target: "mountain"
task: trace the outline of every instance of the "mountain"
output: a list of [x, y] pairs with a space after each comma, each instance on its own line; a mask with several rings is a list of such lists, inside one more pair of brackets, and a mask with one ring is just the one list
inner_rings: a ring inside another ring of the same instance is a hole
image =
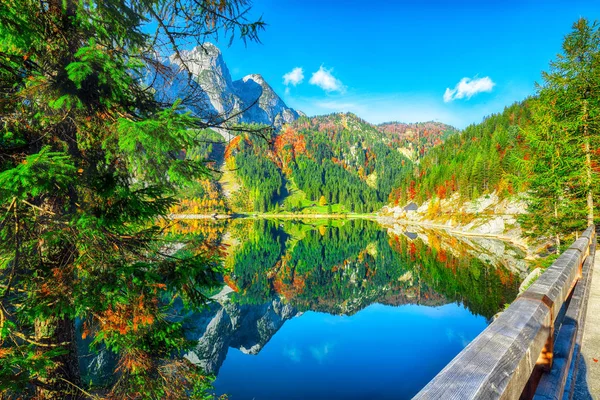
[[218, 132], [225, 140], [215, 140], [215, 133], [204, 132], [208, 145], [195, 149], [185, 149], [188, 155], [215, 160], [214, 168], [223, 172], [218, 186], [206, 184], [192, 192], [183, 193], [182, 197], [192, 200], [173, 212], [277, 211], [283, 208], [287, 211], [309, 213], [374, 212], [387, 203], [392, 190], [402, 185], [402, 181], [431, 149], [458, 131], [449, 125], [433, 122], [405, 124], [396, 121], [375, 126], [350, 113], [337, 113], [323, 116], [307, 117], [288, 107], [261, 75], [253, 74], [234, 81], [219, 49], [212, 44], [206, 43], [189, 51], [183, 51], [171, 56], [166, 66], [175, 70], [177, 76], [165, 85], [168, 89], [161, 95], [184, 97], [186, 106], [212, 122], [219, 123], [231, 117], [226, 123], [265, 124], [278, 128], [273, 132], [261, 134], [242, 134], [236, 137], [223, 131]]
[[381, 132], [386, 133], [397, 146], [402, 153], [414, 162], [418, 162], [430, 149], [442, 143], [451, 135], [458, 133], [458, 130], [452, 126], [438, 122], [430, 121], [428, 122], [411, 123], [393, 122], [388, 122], [377, 125], [377, 127]]
[[[188, 154], [219, 161], [217, 166], [223, 173], [216, 188], [206, 187], [204, 191], [212, 201], [195, 200], [172, 212], [225, 212], [232, 209], [236, 211], [278, 211], [283, 209], [289, 212], [316, 214], [356, 212], [360, 213], [377, 211], [391, 199], [390, 194], [394, 189], [402, 186], [424, 157], [444, 140], [455, 136], [456, 130], [448, 125], [432, 122], [413, 124], [389, 123], [378, 126], [369, 123], [352, 113], [335, 113], [326, 115], [311, 117], [302, 116], [290, 123], [283, 125], [279, 131], [266, 133], [262, 135], [242, 133], [228, 142], [215, 143], [215, 134], [203, 133], [205, 140], [214, 143], [201, 149], [189, 149]], [[207, 197], [198, 191], [191, 198]], [[223, 206], [215, 209], [215, 204]]]
[[[521, 133], [530, 123], [530, 111], [527, 100], [505, 108], [503, 112], [486, 117], [481, 123], [468, 126], [461, 133], [446, 137], [443, 143], [432, 148], [422, 157], [417, 167], [401, 179], [401, 184], [390, 194], [390, 200], [397, 205], [403, 205], [411, 201], [421, 204], [426, 200], [434, 198], [441, 200], [456, 195], [463, 201], [476, 199], [480, 196], [496, 192], [500, 198], [524, 191], [525, 173], [523, 162], [528, 156], [528, 148]], [[438, 212], [432, 207], [432, 214]]]
[[279, 129], [283, 124], [292, 122], [299, 117], [299, 113], [293, 109], [288, 107], [261, 75], [257, 74], [248, 75], [239, 80], [233, 81], [228, 68], [219, 49], [211, 43], [206, 43], [189, 51], [184, 51], [170, 56], [168, 65], [176, 69], [177, 77], [172, 86], [174, 91], [183, 88], [188, 81], [188, 77], [192, 78], [193, 83], [198, 85], [202, 90], [193, 107], [203, 115], [208, 114], [214, 117], [224, 119], [233, 116], [233, 121], [240, 123], [252, 123], [272, 125]]
[[194, 333], [198, 344], [185, 356], [193, 363], [201, 366], [206, 373], [217, 375], [227, 355], [229, 348], [235, 348], [246, 354], [257, 355], [283, 325], [288, 320], [298, 315], [298, 311], [292, 306], [284, 303], [279, 299], [274, 299], [264, 304], [237, 304], [231, 301], [227, 296], [212, 303], [204, 310], [193, 315], [189, 324], [190, 334]]
[[289, 211], [321, 213], [342, 212], [372, 212], [379, 209], [387, 201], [390, 190], [400, 184], [400, 178], [404, 171], [411, 168], [412, 162], [400, 152], [389, 135], [384, 134], [375, 127], [351, 113], [339, 113], [322, 116], [312, 117], [302, 117], [283, 127], [281, 131], [267, 138], [244, 134], [237, 137], [229, 143], [225, 152], [225, 161], [229, 170], [235, 171], [235, 178], [242, 185], [233, 202], [238, 210], [271, 211], [282, 207]]

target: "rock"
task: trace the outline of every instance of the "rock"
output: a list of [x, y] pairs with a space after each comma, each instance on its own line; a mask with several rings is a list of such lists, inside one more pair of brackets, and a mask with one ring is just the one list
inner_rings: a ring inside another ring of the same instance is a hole
[[430, 200], [426, 200], [417, 210], [417, 213], [420, 214], [425, 214], [427, 211], [429, 206]]
[[493, 210], [495, 214], [514, 215], [513, 216], [526, 213], [527, 211], [527, 204], [522, 200], [515, 198], [505, 199], [501, 201], [495, 206]]
[[519, 295], [521, 294], [534, 283], [543, 272], [542, 268], [537, 267], [532, 271], [531, 271], [523, 281], [519, 287]]
[[245, 108], [248, 108], [242, 115], [240, 122], [255, 123], [261, 123], [274, 126], [279, 127], [286, 123], [290, 123], [297, 119], [299, 115], [296, 111], [288, 107], [261, 76], [257, 74], [253, 74], [247, 76], [240, 80], [233, 82], [235, 92], [242, 101]]
[[256, 123], [270, 125], [280, 128], [283, 124], [292, 122], [300, 116], [296, 111], [286, 105], [261, 75], [255, 74], [248, 75], [239, 80], [233, 81], [219, 49], [211, 43], [206, 43], [189, 51], [183, 51], [169, 57], [168, 66], [174, 69], [177, 74], [176, 79], [169, 83], [167, 91], [172, 98], [185, 97], [186, 91], [190, 90], [188, 86], [190, 74], [194, 84], [199, 85], [198, 98], [192, 110], [201, 117], [207, 119], [216, 118], [216, 124], [221, 119], [236, 115], [230, 122]]
[[398, 278], [398, 281], [403, 282], [405, 282], [412, 281], [413, 277], [412, 271], [406, 271], [402, 276]]
[[495, 191], [493, 193], [479, 197], [478, 199], [471, 202], [466, 202], [463, 207], [463, 211], [467, 213], [476, 214], [481, 213], [489, 207], [498, 203], [499, 199]]
[[236, 348], [247, 354], [258, 354], [275, 333], [283, 326], [284, 322], [296, 316], [298, 312], [295, 308], [276, 299], [264, 304], [257, 305], [232, 303], [228, 298], [221, 298], [218, 303], [214, 303], [209, 310], [196, 314], [192, 318], [192, 326], [197, 335], [196, 337], [198, 342], [195, 348], [186, 355], [189, 360], [200, 366], [208, 373], [217, 374], [230, 348]]
[[487, 234], [502, 234], [505, 229], [505, 225], [503, 217], [498, 216], [476, 227], [472, 230], [474, 233]]

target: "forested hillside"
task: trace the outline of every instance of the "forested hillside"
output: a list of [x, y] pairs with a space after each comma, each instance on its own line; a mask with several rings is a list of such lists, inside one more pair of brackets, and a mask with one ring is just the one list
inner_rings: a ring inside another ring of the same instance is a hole
[[[571, 33], [565, 37], [561, 54], [550, 64], [548, 72], [542, 72], [542, 82], [538, 84], [536, 95], [506, 108], [502, 113], [489, 116], [481, 123], [469, 126], [461, 134], [448, 137], [444, 143], [432, 149], [413, 169], [402, 177], [401, 184], [390, 194], [390, 202], [401, 206], [410, 201], [420, 204], [426, 200], [439, 200], [458, 194], [457, 205], [467, 200], [477, 200], [482, 195], [496, 193], [501, 199], [517, 193], [526, 204], [526, 212], [519, 216], [522, 235], [537, 238], [553, 238], [552, 251], [558, 254], [576, 233], [597, 222], [598, 206], [593, 200], [599, 195], [598, 179], [600, 175], [600, 137], [597, 133], [600, 126], [600, 62], [600, 26], [582, 18], [573, 24]], [[427, 212], [432, 219], [437, 213]]]
[[443, 199], [457, 193], [465, 200], [477, 198], [481, 195], [495, 191], [504, 196], [520, 192], [524, 189], [526, 182], [526, 170], [523, 165], [529, 155], [523, 131], [529, 126], [531, 119], [529, 100], [509, 106], [501, 113], [491, 115], [478, 124], [472, 124], [459, 134], [450, 136], [441, 144], [431, 149], [414, 169], [403, 176], [401, 184], [390, 193], [390, 201], [396, 204], [404, 204], [410, 201], [420, 203], [433, 197]]
[[414, 123], [394, 122], [381, 123], [377, 126], [379, 130], [390, 135], [392, 140], [405, 155], [414, 161], [419, 161], [432, 148], [444, 142], [449, 136], [458, 132], [457, 129], [449, 125], [433, 121]]
[[291, 124], [285, 126], [281, 132], [268, 134], [267, 138], [255, 135], [240, 135], [229, 143], [225, 152], [226, 167], [234, 172], [242, 187], [234, 196], [233, 203], [237, 209], [263, 211], [271, 211], [282, 207], [289, 211], [297, 211], [314, 205], [327, 206], [326, 212], [371, 212], [377, 210], [386, 202], [391, 189], [399, 185], [401, 176], [412, 168], [412, 162], [400, 151], [393, 134], [386, 134], [352, 114], [332, 114], [311, 118], [303, 117]]
[[224, 213], [229, 211], [227, 200], [224, 195], [218, 180], [221, 175], [218, 171], [221, 164], [226, 143], [223, 137], [218, 133], [210, 129], [203, 129], [193, 132], [197, 140], [193, 146], [181, 151], [179, 157], [193, 160], [203, 163], [207, 168], [207, 174], [198, 180], [193, 184], [179, 190], [177, 194], [178, 202], [170, 207], [170, 212], [175, 213]]
[[[402, 185], [404, 178], [410, 174], [414, 163], [418, 163], [433, 148], [458, 131], [447, 124], [432, 122], [410, 124], [391, 122], [375, 126], [350, 113], [310, 117], [302, 117], [293, 123], [285, 125], [280, 132], [265, 130], [263, 134], [241, 134], [227, 144], [218, 133], [207, 130], [197, 133], [205, 144], [187, 150], [187, 156], [211, 160], [210, 166], [227, 172], [222, 180], [234, 179], [239, 187], [230, 200], [226, 198], [219, 184], [209, 180], [203, 181], [196, 187], [181, 194], [182, 201], [171, 211], [199, 213], [237, 211], [258, 211], [263, 212], [279, 210], [329, 213], [334, 212], [374, 212], [386, 203], [392, 190]], [[259, 130], [259, 125], [247, 125], [246, 129]], [[214, 178], [221, 179], [217, 173]]]
[[[244, 125], [243, 130], [250, 130], [254, 133], [238, 135], [227, 144], [217, 132], [206, 130], [197, 132], [201, 144], [184, 152], [191, 158], [209, 160], [209, 166], [224, 173], [213, 173], [213, 180], [204, 180], [191, 189], [180, 193], [181, 202], [172, 208], [172, 212], [206, 213], [236, 211], [254, 211], [265, 212], [281, 210], [297, 212], [323, 213], [370, 212], [376, 211], [387, 202], [391, 192], [404, 184], [406, 177], [412, 174], [414, 164], [421, 162], [431, 149], [457, 134], [457, 130], [449, 125], [433, 122], [408, 124], [393, 122], [373, 126], [350, 112], [313, 117], [302, 117], [278, 131], [265, 129], [259, 135], [260, 125]], [[237, 189], [231, 196], [224, 196], [223, 181], [233, 180]]]

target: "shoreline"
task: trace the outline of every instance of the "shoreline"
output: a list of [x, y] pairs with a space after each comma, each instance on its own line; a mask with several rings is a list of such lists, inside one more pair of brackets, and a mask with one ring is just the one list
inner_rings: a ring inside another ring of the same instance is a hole
[[459, 235], [469, 237], [478, 237], [495, 239], [510, 243], [523, 250], [528, 254], [529, 252], [529, 246], [521, 238], [517, 238], [510, 236], [498, 234], [485, 233], [481, 233], [457, 229], [447, 225], [430, 222], [410, 220], [394, 218], [392, 217], [378, 216], [377, 221], [383, 226], [391, 228], [395, 225], [412, 226], [437, 229], [438, 230], [443, 230], [451, 234]]
[[451, 234], [469, 237], [478, 237], [495, 239], [510, 243], [523, 250], [528, 252], [529, 248], [521, 239], [506, 235], [481, 233], [457, 229], [447, 225], [430, 222], [401, 219], [375, 214], [292, 214], [288, 213], [280, 214], [253, 213], [249, 214], [243, 214], [171, 214], [167, 217], [172, 220], [211, 220], [248, 219], [296, 219], [300, 220], [305, 219], [364, 219], [376, 221], [385, 228], [391, 228], [395, 225], [411, 226], [441, 230]]
[[293, 214], [289, 213], [281, 214], [273, 214], [259, 213], [243, 214], [169, 214], [168, 218], [172, 220], [184, 220], [189, 219], [193, 220], [204, 219], [222, 220], [229, 219], [278, 219], [282, 218], [289, 219], [364, 219], [377, 220], [378, 218], [377, 214]]

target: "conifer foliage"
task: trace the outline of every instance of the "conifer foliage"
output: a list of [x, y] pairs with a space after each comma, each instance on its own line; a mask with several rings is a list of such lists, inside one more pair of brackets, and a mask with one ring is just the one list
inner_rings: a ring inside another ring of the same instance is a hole
[[531, 176], [528, 194], [529, 215], [523, 219], [525, 228], [531, 236], [551, 236], [555, 238], [556, 252], [560, 252], [561, 237], [582, 229], [594, 223], [594, 193], [598, 193], [598, 151], [600, 144], [598, 132], [600, 125], [600, 26], [596, 23], [591, 24], [583, 18], [574, 23], [572, 32], [564, 38], [563, 51], [550, 65], [550, 71], [542, 73], [543, 81], [539, 86], [532, 113], [533, 123], [524, 130], [532, 156], [528, 163]]
[[[202, 397], [209, 382], [198, 368], [179, 357], [186, 348], [182, 320], [172, 316], [174, 301], [187, 308], [200, 306], [205, 301], [200, 288], [214, 281], [217, 264], [206, 248], [190, 243], [177, 252], [165, 242], [155, 219], [167, 213], [177, 188], [207, 172], [201, 160], [182, 157], [180, 150], [197, 146], [193, 128], [207, 128], [200, 118], [185, 112], [186, 102], [193, 101], [193, 95], [172, 103], [157, 100], [157, 83], [167, 81], [169, 71], [160, 64], [160, 57], [180, 50], [180, 45], [200, 44], [217, 36], [255, 41], [264, 23], [247, 21], [247, 0], [147, 0], [128, 2], [113, 0], [2, 0], [0, 10], [0, 394], [8, 396], [52, 398], [74, 398], [98, 395], [114, 398], [167, 398]], [[115, 375], [101, 387], [95, 387], [80, 374], [79, 337], [90, 340], [92, 350], [110, 352], [116, 359]]]
[[526, 128], [530, 123], [530, 98], [520, 103], [513, 104], [505, 108], [503, 112], [486, 117], [481, 123], [469, 125], [459, 134], [449, 136], [443, 143], [434, 147], [421, 159], [420, 163], [402, 177], [402, 184], [391, 192], [389, 200], [395, 204], [403, 205], [411, 201], [419, 203], [432, 198], [443, 199], [457, 194], [464, 200], [477, 199], [479, 196], [495, 192], [504, 197], [523, 191], [526, 185], [527, 176], [522, 164], [524, 159], [528, 157], [527, 146], [519, 128]]

